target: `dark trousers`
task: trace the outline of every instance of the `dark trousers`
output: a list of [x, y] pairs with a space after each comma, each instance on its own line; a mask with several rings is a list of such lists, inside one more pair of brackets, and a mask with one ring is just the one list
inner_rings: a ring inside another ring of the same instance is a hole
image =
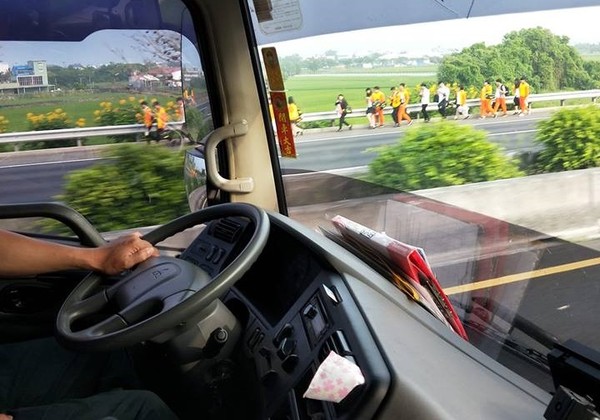
[[341, 115], [339, 119], [339, 129], [341, 129], [343, 124], [344, 125], [348, 126], [350, 125], [345, 119], [347, 114], [344, 110]]
[[126, 352], [92, 353], [81, 353], [69, 351], [63, 348], [52, 338], [0, 345], [0, 413], [9, 413], [19, 420], [35, 420], [39, 419], [52, 420], [82, 419], [99, 420], [109, 416], [120, 420], [163, 420], [172, 420], [177, 418], [161, 399], [150, 391], [135, 389], [139, 384], [128, 356]]
[[396, 125], [397, 124], [399, 123], [398, 114], [399, 110], [399, 106], [397, 107], [393, 107], [392, 114], [393, 121]]
[[438, 103], [438, 110], [442, 118], [445, 118], [446, 116], [446, 108], [448, 104], [448, 102], [445, 98]]
[[422, 104], [421, 109], [422, 114], [425, 121], [429, 121], [430, 119], [430, 117], [427, 111], [427, 108], [428, 104]]

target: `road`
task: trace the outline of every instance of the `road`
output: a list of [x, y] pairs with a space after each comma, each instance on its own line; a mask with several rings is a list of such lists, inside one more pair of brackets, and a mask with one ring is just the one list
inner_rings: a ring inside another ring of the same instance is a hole
[[[376, 152], [366, 152], [367, 149], [381, 145], [393, 144], [402, 138], [408, 127], [404, 126], [397, 128], [390, 126], [372, 130], [362, 127], [349, 131], [345, 129], [340, 132], [330, 130], [298, 136], [296, 140], [296, 149], [299, 157], [295, 159], [283, 158], [280, 163], [284, 169], [299, 169], [315, 171], [336, 170], [366, 166], [376, 156]], [[459, 120], [456, 124], [466, 124], [487, 132], [490, 140], [499, 145], [509, 154], [514, 154], [534, 150], [535, 146], [533, 140], [536, 130], [536, 124], [547, 117], [549, 113], [545, 111], [525, 117], [508, 116], [503, 118], [481, 120], [477, 119]], [[422, 123], [417, 121], [414, 126]]]
[[[407, 128], [382, 127], [374, 130], [358, 127], [351, 131], [336, 132], [332, 130], [320, 131], [307, 130], [305, 135], [299, 137], [297, 141], [297, 150], [299, 154], [297, 159], [281, 159], [282, 168], [290, 170], [333, 171], [366, 166], [377, 155], [373, 152], [365, 152], [369, 148], [386, 144], [393, 144], [400, 139]], [[56, 157], [46, 157], [46, 161], [29, 163], [25, 160], [0, 159], [0, 203], [44, 201], [53, 200], [63, 189], [65, 175], [72, 170], [84, 168], [98, 162], [99, 158], [90, 157], [90, 153], [83, 151], [79, 153], [75, 151], [68, 154], [57, 152]], [[491, 140], [502, 146], [510, 154], [532, 149], [536, 123], [548, 116], [546, 111], [539, 112], [525, 118], [511, 117], [481, 120], [473, 119], [455, 122], [459, 124], [468, 124], [488, 132]], [[422, 122], [415, 122], [415, 126]]]

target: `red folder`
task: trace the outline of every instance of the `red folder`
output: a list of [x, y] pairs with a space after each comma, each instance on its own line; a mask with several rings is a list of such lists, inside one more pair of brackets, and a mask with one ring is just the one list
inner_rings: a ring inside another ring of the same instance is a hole
[[430, 266], [422, 249], [402, 242], [388, 236], [384, 233], [378, 232], [338, 215], [333, 218], [332, 222], [343, 237], [366, 248], [371, 252], [375, 252], [384, 258], [395, 274], [408, 279], [422, 300], [421, 303], [459, 335], [466, 340], [468, 339], [465, 329], [453, 306], [438, 281]]

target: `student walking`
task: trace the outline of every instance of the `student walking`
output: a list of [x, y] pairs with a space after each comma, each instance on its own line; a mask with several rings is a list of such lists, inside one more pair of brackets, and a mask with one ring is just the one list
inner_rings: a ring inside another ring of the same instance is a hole
[[366, 88], [365, 91], [366, 114], [369, 123], [369, 127], [373, 129], [374, 128], [376, 128], [375, 121], [375, 111], [372, 97], [373, 93], [371, 89], [372, 88]]
[[299, 108], [291, 95], [288, 99], [288, 112], [292, 130], [294, 136], [302, 135], [304, 130], [297, 125], [301, 120], [301, 112]]
[[438, 110], [442, 118], [446, 118], [446, 108], [447, 108], [450, 95], [450, 90], [441, 80], [438, 85], [437, 93], [438, 99]]
[[430, 121], [430, 117], [427, 111], [427, 107], [430, 101], [430, 91], [426, 83], [422, 83], [421, 86], [419, 94], [420, 98], [421, 110], [425, 123]]
[[519, 79], [515, 79], [514, 84], [514, 99], [513, 97], [514, 110], [513, 115], [515, 115], [519, 114], [520, 104]]
[[145, 127], [145, 131], [144, 135], [148, 144], [150, 141], [150, 135], [153, 123], [154, 123], [154, 114], [152, 110], [146, 101], [142, 101], [140, 104], [143, 112], [143, 123]]
[[408, 93], [408, 89], [406, 89], [404, 84], [402, 83], [399, 88], [399, 93], [400, 103], [398, 113], [399, 126], [402, 120], [407, 120], [409, 126], [412, 124], [412, 120], [406, 111], [407, 106], [410, 98], [410, 94]]
[[485, 118], [488, 116], [493, 116], [493, 110], [491, 106], [491, 101], [493, 97], [492, 87], [486, 79], [483, 86], [480, 91], [480, 118]]
[[166, 111], [164, 107], [163, 108], [157, 100], [153, 102], [154, 111], [154, 115], [157, 126], [157, 139], [160, 140], [166, 128], [167, 123], [169, 119], [168, 113]]
[[386, 98], [384, 93], [380, 90], [379, 86], [374, 86], [372, 94], [372, 100], [374, 108], [375, 125], [379, 127], [384, 127], [384, 108], [386, 104]]
[[336, 103], [335, 101], [336, 110], [339, 120], [339, 127], [337, 131], [341, 131], [343, 125], [347, 126], [350, 131], [352, 127], [345, 119], [347, 114], [350, 108], [349, 109], [348, 103], [341, 92], [337, 98]]
[[400, 89], [396, 86], [391, 88], [391, 92], [390, 104], [392, 107], [392, 118], [394, 123], [394, 127], [399, 127], [399, 110], [401, 102], [400, 93]]
[[502, 117], [507, 115], [506, 97], [508, 94], [508, 88], [503, 84], [501, 79], [496, 79], [496, 88], [494, 98], [495, 101], [493, 109], [494, 118], [497, 116], [498, 109], [502, 109]]
[[520, 110], [519, 117], [524, 115], [529, 114], [529, 110], [527, 100], [530, 93], [530, 87], [526, 80], [525, 76], [522, 76], [519, 82], [519, 94]]
[[456, 102], [457, 107], [456, 108], [456, 113], [454, 118], [455, 120], [459, 118], [459, 116], [463, 116], [463, 119], [469, 119], [469, 108], [466, 104], [467, 100], [467, 95], [463, 85], [460, 85], [458, 90], [456, 94], [457, 97]]

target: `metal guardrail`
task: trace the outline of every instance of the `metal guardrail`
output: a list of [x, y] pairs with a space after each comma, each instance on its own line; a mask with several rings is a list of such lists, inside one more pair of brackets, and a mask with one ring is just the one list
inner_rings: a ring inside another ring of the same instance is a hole
[[[63, 139], [78, 139], [78, 146], [82, 145], [81, 140], [87, 137], [102, 136], [111, 136], [144, 133], [145, 129], [144, 124], [131, 124], [125, 125], [74, 128], [64, 129], [5, 133], [0, 133], [0, 144], [15, 144], [17, 151], [20, 143], [39, 141], [49, 141]], [[591, 90], [537, 94], [529, 95], [529, 103], [548, 101], [560, 101], [561, 107], [567, 100], [580, 99], [591, 99], [594, 103], [600, 96], [600, 89]], [[338, 118], [335, 110], [326, 112], [306, 113], [302, 115], [303, 122], [326, 120], [333, 120]], [[421, 104], [409, 104], [406, 112], [421, 112]], [[468, 99], [467, 105], [472, 108], [481, 105], [479, 99]], [[180, 130], [185, 122], [171, 122], [167, 124], [172, 128]], [[353, 110], [349, 117], [365, 114], [366, 108]], [[433, 111], [437, 109], [437, 103], [433, 102], [428, 105], [429, 110]], [[392, 107], [386, 107], [383, 112], [389, 115], [392, 111]], [[515, 96], [509, 96], [506, 101], [512, 100]]]
[[[590, 99], [594, 103], [600, 96], [600, 89], [566, 92], [545, 93], [541, 94], [532, 94], [527, 98], [530, 104], [537, 102], [550, 101], [560, 101], [560, 105], [563, 106], [567, 100], [582, 99]], [[308, 122], [333, 120], [338, 118], [336, 111], [327, 111], [325, 112], [306, 113], [302, 115], [302, 122]], [[412, 103], [407, 106], [407, 113], [419, 113], [421, 110], [421, 103]], [[352, 114], [348, 114], [347, 119], [356, 115], [364, 116], [366, 112], [365, 107], [360, 109], [353, 109]], [[480, 106], [480, 99], [469, 99], [466, 104], [471, 108], [476, 108]], [[428, 105], [428, 111], [433, 111], [437, 110], [437, 102], [430, 102]], [[391, 114], [392, 108], [389, 106], [383, 109], [385, 114]], [[514, 100], [514, 96], [507, 96], [507, 103]]]
[[[102, 136], [111, 136], [132, 134], [145, 133], [146, 127], [142, 124], [130, 124], [126, 125], [105, 126], [95, 127], [88, 127], [48, 130], [33, 131], [4, 133], [0, 134], [0, 144], [16, 144], [35, 141], [47, 141], [65, 139], [78, 139], [78, 145], [81, 146], [80, 140], [87, 137]], [[166, 124], [173, 129], [182, 129], [184, 122], [170, 122]]]

